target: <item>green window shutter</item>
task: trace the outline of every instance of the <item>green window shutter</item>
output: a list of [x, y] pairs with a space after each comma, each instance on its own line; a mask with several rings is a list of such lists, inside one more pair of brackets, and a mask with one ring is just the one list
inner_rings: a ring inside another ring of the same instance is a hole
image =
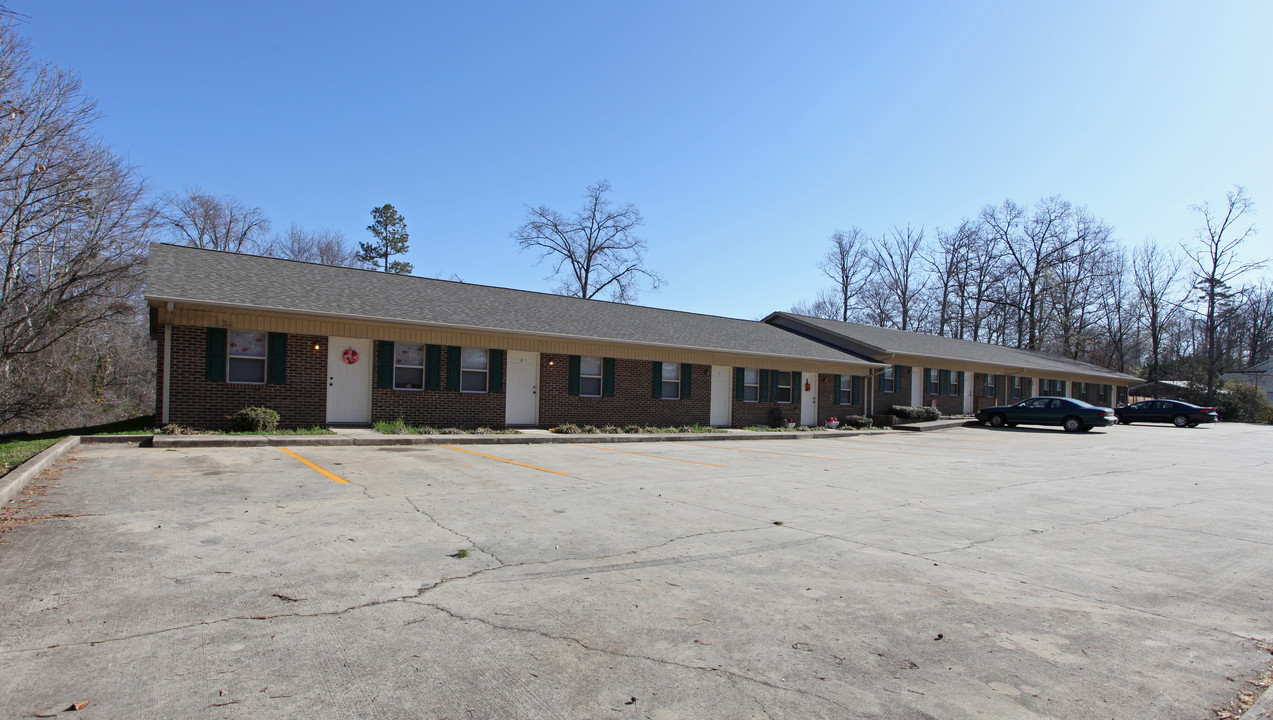
[[885, 391], [886, 379], [886, 373], [883, 371], [881, 371], [878, 377], [878, 391]]
[[376, 387], [382, 389], [389, 389], [393, 387], [394, 361], [395, 342], [380, 340], [376, 342], [377, 350], [376, 366], [377, 376]]
[[841, 374], [836, 374], [831, 377], [833, 377], [833, 391], [832, 400], [833, 404], [841, 404]]
[[953, 394], [959, 395], [963, 392], [965, 380], [965, 371], [957, 371], [956, 376], [956, 381]]
[[735, 400], [739, 402], [743, 402], [745, 395], [745, 387], [744, 383], [745, 379], [745, 368], [734, 367]]
[[861, 400], [860, 394], [861, 392], [861, 377], [856, 375], [852, 377], [851, 388], [851, 392], [850, 405]]
[[692, 364], [681, 364], [680, 369], [680, 384], [681, 394], [680, 399], [687, 400], [691, 399], [691, 390]]
[[579, 396], [580, 392], [580, 379], [581, 357], [577, 355], [570, 355], [568, 358], [568, 394], [571, 396]]
[[949, 381], [949, 371], [945, 370], [938, 370], [939, 382], [939, 394], [944, 395], [948, 393]]
[[792, 402], [800, 402], [802, 395], [802, 388], [801, 373], [796, 371], [791, 372], [792, 382]]
[[652, 368], [652, 398], [657, 399], [662, 398], [662, 363], [657, 361], [651, 362]]
[[270, 332], [267, 336], [267, 375], [266, 380], [268, 384], [286, 384], [286, 376], [287, 334]]
[[425, 388], [428, 390], [437, 390], [441, 389], [441, 351], [442, 349], [440, 345], [426, 345], [425, 361], [426, 365], [425, 372]]
[[489, 349], [488, 354], [489, 386], [489, 392], [494, 393], [503, 393], [504, 387], [505, 351], [501, 349]]
[[779, 371], [770, 370], [770, 399], [777, 401], [779, 398]]
[[206, 328], [206, 358], [205, 379], [210, 382], [224, 382], [226, 378], [227, 345], [228, 331], [223, 328]]
[[770, 400], [769, 387], [769, 379], [770, 371], [762, 369], [758, 373], [758, 378], [759, 386], [758, 390], [759, 394], [759, 400], [763, 402]]
[[447, 389], [457, 391], [460, 389], [461, 348], [457, 346], [448, 346], [446, 359], [447, 367]]
[[615, 392], [616, 362], [614, 358], [603, 358], [603, 397], [615, 397]]

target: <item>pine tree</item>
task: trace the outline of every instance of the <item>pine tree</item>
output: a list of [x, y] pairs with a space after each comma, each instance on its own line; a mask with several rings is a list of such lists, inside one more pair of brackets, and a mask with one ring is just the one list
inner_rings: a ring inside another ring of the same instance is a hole
[[366, 228], [377, 239], [373, 242], [362, 242], [356, 259], [379, 268], [383, 265], [383, 272], [399, 274], [410, 274], [413, 270], [413, 264], [404, 261], [390, 260], [391, 256], [408, 253], [408, 234], [405, 220], [390, 203], [372, 209], [373, 223]]

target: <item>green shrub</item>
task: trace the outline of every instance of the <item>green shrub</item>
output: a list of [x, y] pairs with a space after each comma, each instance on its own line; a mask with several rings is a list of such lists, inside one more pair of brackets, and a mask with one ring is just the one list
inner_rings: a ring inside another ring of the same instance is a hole
[[196, 431], [190, 428], [176, 424], [169, 424], [164, 426], [160, 430], [161, 433], [167, 435], [189, 435], [196, 434]]
[[600, 432], [607, 434], [617, 434], [622, 432], [621, 429], [613, 425], [606, 425], [600, 428]]
[[643, 430], [640, 426], [634, 425], [627, 425], [622, 428], [622, 432], [626, 434], [639, 434], [643, 432]]
[[872, 428], [873, 424], [871, 420], [863, 416], [855, 415], [849, 415], [841, 417], [841, 427], [851, 427], [857, 429]]
[[453, 427], [448, 427], [437, 430], [437, 434], [450, 435], [456, 435], [465, 434], [465, 431], [459, 428]]
[[1273, 423], [1273, 405], [1264, 393], [1255, 384], [1244, 382], [1229, 382], [1224, 385], [1222, 391], [1216, 393], [1216, 409], [1221, 420], [1226, 422]]
[[251, 432], [269, 432], [277, 429], [280, 419], [279, 413], [271, 409], [262, 407], [248, 407], [240, 410], [230, 417], [231, 424], [235, 430]]
[[567, 423], [551, 428], [550, 432], [562, 434], [579, 434], [581, 431], [579, 427], [571, 423]]
[[936, 420], [940, 418], [940, 411], [934, 407], [923, 407], [895, 405], [888, 408], [888, 414], [902, 418], [922, 420]]

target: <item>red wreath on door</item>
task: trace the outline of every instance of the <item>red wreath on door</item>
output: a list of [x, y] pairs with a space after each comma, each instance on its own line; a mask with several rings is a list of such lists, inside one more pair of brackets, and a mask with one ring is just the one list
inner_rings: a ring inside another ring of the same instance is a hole
[[357, 363], [359, 359], [359, 355], [357, 351], [352, 348], [347, 348], [344, 352], [342, 356], [344, 362], [351, 365]]

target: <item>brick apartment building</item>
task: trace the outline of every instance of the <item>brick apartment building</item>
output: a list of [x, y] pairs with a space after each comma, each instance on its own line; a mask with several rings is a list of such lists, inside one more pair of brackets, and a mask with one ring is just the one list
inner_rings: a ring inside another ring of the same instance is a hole
[[897, 404], [935, 404], [947, 414], [970, 413], [991, 390], [996, 401], [1030, 396], [1034, 388], [1072, 387], [1096, 404], [1136, 378], [1043, 354], [778, 313], [761, 322], [161, 244], [151, 245], [146, 293], [157, 350], [157, 421], [207, 429], [226, 428], [229, 415], [247, 406], [266, 406], [278, 411], [286, 428], [401, 419], [413, 424], [462, 427], [551, 427], [562, 424], [747, 426], [783, 419], [804, 425], [822, 424], [830, 417], [877, 413]]

